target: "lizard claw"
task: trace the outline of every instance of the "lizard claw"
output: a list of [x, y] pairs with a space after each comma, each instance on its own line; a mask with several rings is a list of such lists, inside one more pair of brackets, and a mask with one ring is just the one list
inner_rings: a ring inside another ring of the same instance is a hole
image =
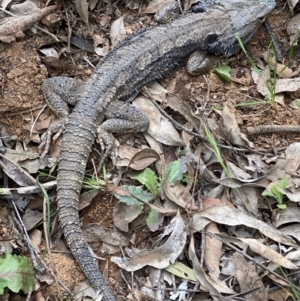
[[69, 119], [68, 117], [64, 117], [54, 121], [49, 127], [45, 133], [41, 136], [41, 144], [39, 145], [39, 149], [40, 151], [43, 150], [40, 156], [41, 159], [45, 159], [44, 158], [47, 154], [49, 150], [51, 141], [51, 138], [54, 133], [56, 133], [53, 137], [54, 142], [63, 132], [64, 131]]

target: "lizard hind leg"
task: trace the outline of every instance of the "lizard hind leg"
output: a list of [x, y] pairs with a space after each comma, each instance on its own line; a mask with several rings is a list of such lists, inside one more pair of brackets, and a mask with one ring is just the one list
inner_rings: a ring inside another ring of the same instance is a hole
[[104, 122], [98, 127], [97, 132], [98, 139], [102, 150], [106, 149], [104, 154], [97, 168], [97, 172], [99, 172], [108, 156], [111, 155], [113, 161], [115, 164], [115, 158], [114, 149], [115, 139], [112, 135], [112, 133], [120, 134], [129, 132], [134, 133], [143, 132], [147, 131], [149, 124], [149, 120], [147, 116], [136, 107], [134, 105], [124, 102], [118, 101], [114, 101], [106, 108], [105, 113], [106, 121]]
[[78, 101], [78, 96], [81, 90], [84, 83], [81, 81], [70, 78], [64, 77], [52, 77], [44, 80], [42, 84], [42, 90], [46, 101], [48, 105], [55, 114], [58, 119], [53, 122], [42, 136], [40, 141], [42, 141], [38, 148], [42, 151], [40, 158], [42, 159], [45, 157], [49, 150], [52, 135], [55, 133], [57, 134], [52, 138], [55, 140], [59, 137], [64, 130], [69, 118], [69, 109], [68, 105], [75, 105]]

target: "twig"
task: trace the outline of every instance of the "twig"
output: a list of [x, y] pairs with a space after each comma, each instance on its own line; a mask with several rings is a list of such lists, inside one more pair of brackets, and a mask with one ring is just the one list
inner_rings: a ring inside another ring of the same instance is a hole
[[11, 113], [7, 113], [6, 116], [12, 116], [19, 115], [24, 113], [31, 112], [35, 110], [43, 108], [46, 105], [39, 105], [28, 109], [16, 112]]
[[300, 131], [300, 126], [286, 125], [258, 125], [260, 126], [252, 127], [247, 127], [247, 130], [249, 135], [264, 134], [284, 133], [299, 133]]
[[42, 273], [44, 272], [44, 269], [38, 264], [36, 260], [35, 251], [30, 239], [26, 230], [26, 228], [20, 216], [17, 208], [14, 201], [12, 201], [12, 204], [14, 208], [14, 214], [12, 211], [12, 216], [17, 227], [19, 232], [23, 235], [23, 238], [27, 245], [28, 250], [32, 261], [33, 263], [34, 268], [38, 271]]
[[[47, 220], [51, 219], [50, 218], [50, 214], [49, 209], [50, 211], [50, 206], [46, 206], [50, 201], [47, 193], [43, 187], [39, 182], [37, 179], [37, 184], [40, 188], [41, 189], [44, 196], [43, 203], [43, 225], [45, 238], [47, 249], [47, 251], [51, 265], [52, 270], [56, 271], [55, 266], [55, 264], [53, 260], [51, 250], [49, 238], [49, 228], [47, 225]], [[55, 274], [54, 273], [55, 277], [54, 278], [55, 280], [58, 292], [58, 294], [61, 298], [61, 293], [57, 275]]]
[[[56, 42], [60, 42], [60, 41], [55, 35], [51, 34], [48, 30], [44, 29], [37, 25], [33, 24], [33, 27], [47, 34], [53, 38]], [[10, 12], [5, 9], [0, 7], [0, 10], [13, 17], [18, 17], [18, 16]]]
[[72, 26], [71, 28], [69, 17], [65, 6], [65, 2], [63, 0], [62, 4], [63, 3], [65, 13], [68, 27], [68, 34], [67, 49], [68, 53], [72, 52], [70, 50], [70, 42], [72, 34]]
[[[28, 187], [9, 188], [2, 188], [0, 198], [3, 197], [7, 199], [9, 198], [9, 199], [14, 197], [17, 195], [27, 195], [41, 192], [41, 191], [40, 187], [36, 186], [26, 186]], [[53, 188], [57, 185], [57, 181], [51, 181], [43, 184], [41, 184], [45, 190], [48, 190]]]

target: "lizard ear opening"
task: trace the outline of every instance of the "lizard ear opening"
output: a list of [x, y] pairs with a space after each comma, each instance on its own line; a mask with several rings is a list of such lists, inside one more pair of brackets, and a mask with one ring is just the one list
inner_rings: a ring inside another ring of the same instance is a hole
[[215, 44], [218, 40], [218, 35], [216, 34], [212, 34], [208, 35], [208, 43], [211, 44]]
[[223, 54], [224, 50], [222, 46], [222, 42], [219, 39], [218, 35], [216, 34], [210, 34], [212, 35], [208, 35], [207, 40], [208, 38], [208, 47], [207, 49], [208, 53], [215, 55]]

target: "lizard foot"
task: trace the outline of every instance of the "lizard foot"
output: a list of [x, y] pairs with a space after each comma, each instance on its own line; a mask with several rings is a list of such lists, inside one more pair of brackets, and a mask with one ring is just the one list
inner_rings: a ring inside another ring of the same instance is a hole
[[101, 128], [101, 125], [97, 130], [97, 137], [98, 137], [97, 141], [99, 142], [101, 150], [104, 151], [105, 149], [105, 151], [98, 165], [97, 170], [98, 174], [100, 172], [104, 164], [108, 157], [109, 155], [112, 159], [114, 166], [116, 162], [115, 144], [115, 140], [113, 136]]
[[42, 151], [41, 156], [40, 154], [40, 159], [44, 159], [44, 158], [47, 154], [49, 150], [51, 141], [51, 138], [54, 133], [56, 133], [53, 137], [54, 142], [63, 132], [64, 131], [69, 119], [68, 117], [64, 117], [54, 121], [49, 127], [45, 133], [41, 136], [41, 143], [39, 146], [39, 150]]

